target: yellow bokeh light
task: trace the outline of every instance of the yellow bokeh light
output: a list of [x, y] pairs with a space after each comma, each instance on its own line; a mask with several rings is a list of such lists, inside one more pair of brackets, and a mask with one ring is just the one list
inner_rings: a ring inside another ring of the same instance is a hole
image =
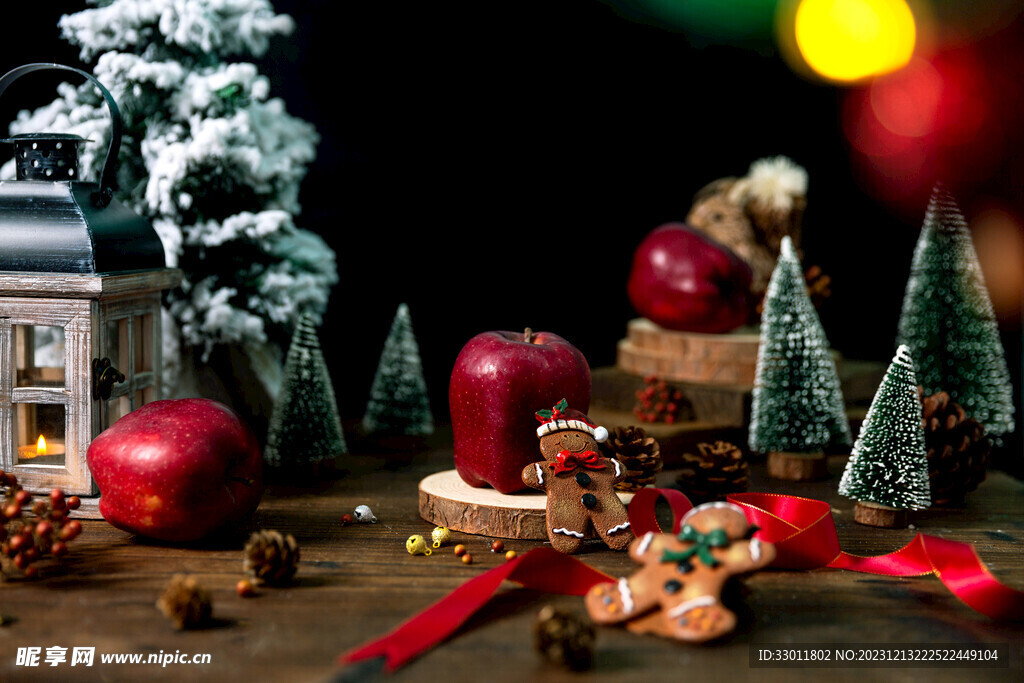
[[912, 12], [904, 0], [801, 0], [795, 15], [795, 38], [798, 49], [809, 66], [820, 75], [833, 80], [849, 82], [889, 72], [904, 66], [912, 58], [916, 37], [916, 29]]

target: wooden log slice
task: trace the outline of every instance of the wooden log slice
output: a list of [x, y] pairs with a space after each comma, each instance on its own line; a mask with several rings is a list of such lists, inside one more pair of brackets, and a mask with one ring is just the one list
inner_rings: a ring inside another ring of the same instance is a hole
[[642, 376], [652, 374], [668, 380], [721, 385], [753, 385], [756, 369], [759, 335], [749, 332], [734, 332], [723, 334], [707, 334], [666, 330], [645, 319], [634, 319], [627, 324], [627, 337], [618, 343], [616, 366], [623, 371]]
[[908, 517], [907, 510], [894, 508], [868, 501], [858, 501], [854, 508], [854, 521], [864, 525], [885, 528], [905, 528], [908, 524]]
[[[514, 494], [503, 494], [491, 488], [474, 488], [465, 483], [454, 469], [431, 474], [421, 480], [419, 486], [419, 511], [422, 518], [438, 526], [444, 526], [452, 530], [472, 534], [512, 539], [543, 540], [548, 538], [546, 520], [546, 494], [539, 491], [526, 491]], [[633, 493], [618, 492], [619, 497], [626, 505], [631, 500]]]
[[769, 475], [774, 478], [791, 481], [811, 481], [823, 479], [828, 476], [827, 463], [827, 456], [823, 453], [814, 453], [810, 454], [783, 452], [768, 452], [767, 465]]

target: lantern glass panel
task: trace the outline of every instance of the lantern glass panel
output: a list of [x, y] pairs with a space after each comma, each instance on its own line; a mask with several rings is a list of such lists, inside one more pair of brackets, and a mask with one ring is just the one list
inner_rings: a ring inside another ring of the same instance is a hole
[[64, 353], [65, 341], [64, 327], [57, 326], [14, 325], [17, 373], [17, 387], [35, 386], [40, 387], [61, 387], [65, 385]]
[[17, 407], [16, 426], [17, 464], [50, 465], [63, 467], [65, 463], [66, 441], [66, 407], [62, 404], [32, 403], [18, 403]]

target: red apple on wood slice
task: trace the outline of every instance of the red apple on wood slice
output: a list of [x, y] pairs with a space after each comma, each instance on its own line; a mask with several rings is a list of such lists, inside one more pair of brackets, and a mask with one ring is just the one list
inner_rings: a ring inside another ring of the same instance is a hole
[[723, 333], [738, 327], [747, 321], [751, 310], [750, 288], [753, 275], [749, 265], [731, 250], [707, 236], [681, 223], [667, 223], [649, 233], [635, 251], [627, 286], [628, 298], [639, 314], [666, 329], [704, 333]]
[[92, 441], [87, 453], [88, 464], [100, 491], [99, 511], [108, 522], [119, 529], [160, 540], [177, 542], [197, 540], [223, 527], [242, 521], [256, 509], [262, 494], [262, 456], [257, 440], [248, 426], [227, 406], [208, 399], [177, 399], [151, 402], [122, 417]]
[[529, 328], [523, 333], [504, 331], [483, 332], [474, 337], [464, 346], [455, 363], [450, 382], [449, 394], [454, 443], [454, 461], [458, 473], [467, 484], [476, 487], [489, 485], [503, 493], [511, 493], [525, 488], [521, 478], [522, 468], [539, 459], [536, 411], [549, 408], [565, 397], [570, 407], [584, 412], [589, 408], [591, 381], [589, 365], [580, 351], [560, 336], [547, 332], [532, 332]]

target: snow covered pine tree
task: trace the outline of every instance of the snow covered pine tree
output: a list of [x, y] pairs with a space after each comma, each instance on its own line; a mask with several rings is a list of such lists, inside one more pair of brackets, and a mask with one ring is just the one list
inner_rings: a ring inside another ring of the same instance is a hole
[[[217, 344], [232, 344], [243, 350], [270, 399], [280, 387], [283, 350], [303, 309], [322, 313], [337, 275], [334, 253], [319, 236], [295, 226], [299, 188], [319, 138], [311, 125], [287, 114], [283, 101], [269, 97], [269, 82], [252, 63], [228, 60], [264, 55], [272, 38], [289, 34], [295, 25], [289, 16], [275, 14], [269, 0], [103, 0], [94, 7], [61, 18], [62, 36], [81, 48], [81, 60], [95, 63], [93, 72], [120, 104], [125, 125], [119, 161], [119, 200], [152, 222], [164, 243], [168, 265], [184, 270], [184, 283], [170, 295], [170, 319], [165, 326], [165, 385], [170, 391], [194, 364], [190, 356], [178, 365], [179, 349], [206, 359]], [[95, 142], [83, 147], [80, 163], [84, 179], [97, 177], [110, 128], [101, 99], [89, 83], [76, 88], [66, 83], [58, 87], [59, 99], [31, 113], [23, 111], [11, 127], [12, 134], [45, 130], [75, 133]]]
[[783, 238], [780, 254], [767, 288], [761, 323], [760, 342], [752, 402], [749, 444], [752, 451], [769, 454], [769, 473], [777, 478], [800, 480], [820, 478], [826, 474], [824, 449], [830, 445], [848, 445], [852, 439], [835, 365], [825, 333], [807, 292], [803, 272], [789, 236]]

